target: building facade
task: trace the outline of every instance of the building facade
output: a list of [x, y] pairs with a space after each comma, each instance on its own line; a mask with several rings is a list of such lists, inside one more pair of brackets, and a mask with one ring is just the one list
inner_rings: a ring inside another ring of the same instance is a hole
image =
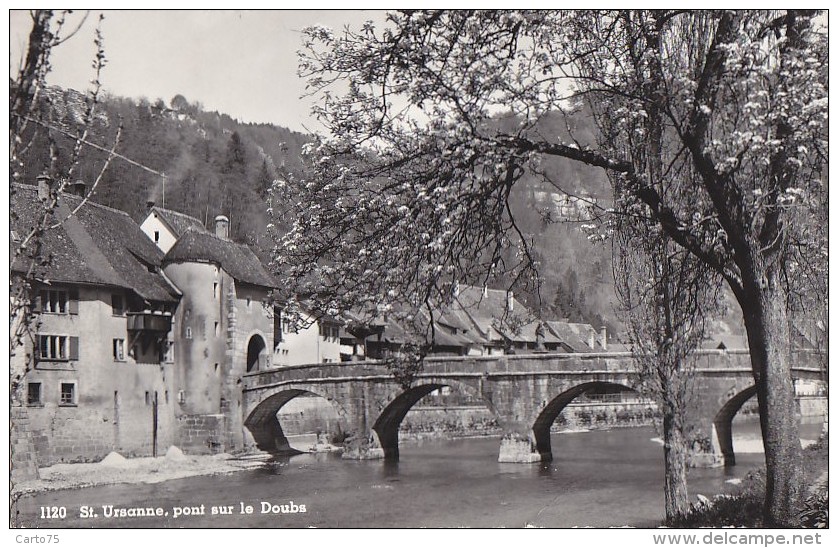
[[[167, 281], [160, 268], [163, 255], [125, 213], [90, 202], [71, 215], [82, 199], [69, 194], [60, 196], [54, 211], [45, 219], [49, 228], [40, 239], [38, 255], [21, 254], [12, 265], [12, 278], [27, 285], [32, 314], [24, 330], [20, 345], [12, 351], [12, 374], [20, 386], [13, 398], [27, 420], [28, 432], [40, 466], [63, 461], [94, 460], [114, 450], [129, 455], [149, 455], [174, 443], [173, 363], [168, 336], [172, 314], [180, 297], [178, 290]], [[27, 235], [43, 215], [44, 203], [51, 200], [49, 182], [43, 179], [39, 187], [14, 185], [11, 195], [14, 235]]]

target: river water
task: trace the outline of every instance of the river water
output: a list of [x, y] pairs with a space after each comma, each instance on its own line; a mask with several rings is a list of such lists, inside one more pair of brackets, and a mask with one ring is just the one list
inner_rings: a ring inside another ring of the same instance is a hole
[[[42, 493], [21, 498], [17, 524], [28, 527], [222, 527], [229, 528], [294, 527], [490, 527], [655, 526], [663, 520], [663, 451], [653, 428], [640, 427], [553, 435], [554, 461], [548, 464], [498, 464], [498, 438], [481, 438], [401, 442], [399, 463], [343, 460], [335, 454], [305, 454], [268, 463], [261, 468], [224, 476], [196, 477], [155, 484], [115, 485]], [[758, 425], [752, 419], [735, 423], [736, 467], [690, 470], [689, 479], [690, 497], [699, 494], [709, 496], [731, 489], [731, 482], [764, 462], [760, 450]], [[168, 514], [161, 517], [104, 518], [105, 505], [117, 507], [155, 507]], [[42, 506], [65, 506], [68, 516], [63, 520], [41, 520], [38, 515]], [[817, 439], [821, 424], [803, 424], [802, 439]], [[91, 505], [99, 517], [90, 520], [79, 517], [81, 505]], [[175, 508], [194, 507], [193, 515], [174, 517]], [[213, 505], [218, 511], [232, 509], [232, 514], [212, 514]], [[242, 513], [250, 505], [254, 513]]]

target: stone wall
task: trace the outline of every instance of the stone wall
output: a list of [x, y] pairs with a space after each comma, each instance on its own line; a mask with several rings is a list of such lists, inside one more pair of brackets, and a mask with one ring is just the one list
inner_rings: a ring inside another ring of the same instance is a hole
[[31, 432], [27, 407], [11, 407], [10, 412], [10, 476], [12, 482], [34, 479], [38, 478], [38, 469], [35, 446]]
[[[400, 427], [400, 434], [407, 437], [496, 435], [501, 433], [501, 429], [496, 419], [485, 406], [415, 406], [406, 416]], [[638, 426], [651, 424], [656, 412], [654, 405], [641, 402], [623, 402], [621, 403], [603, 403], [569, 404], [559, 415], [552, 427], [552, 431], [560, 431], [617, 427]]]
[[[415, 405], [405, 417], [400, 428], [400, 435], [405, 437], [462, 436], [496, 435], [502, 432], [496, 418], [487, 407], [478, 405]], [[650, 424], [654, 415], [654, 406], [640, 402], [621, 402], [619, 403], [569, 404], [559, 416], [553, 426], [554, 431], [623, 426], [636, 426]], [[333, 433], [337, 430], [338, 419], [336, 411], [327, 400], [317, 397], [297, 397], [283, 406], [278, 415], [284, 434], [288, 436], [321, 432]]]
[[797, 398], [800, 414], [803, 417], [825, 417], [828, 411], [828, 399], [826, 396], [814, 395], [802, 395]]
[[207, 414], [203, 415], [182, 415], [177, 418], [177, 446], [188, 454], [214, 454], [224, 452], [228, 449], [225, 444], [226, 422], [224, 415], [220, 414]]

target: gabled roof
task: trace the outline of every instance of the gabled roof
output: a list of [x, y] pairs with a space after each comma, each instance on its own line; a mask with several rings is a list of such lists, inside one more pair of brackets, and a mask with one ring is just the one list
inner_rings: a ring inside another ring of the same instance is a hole
[[150, 212], [156, 213], [158, 217], [172, 232], [177, 237], [182, 236], [187, 230], [192, 229], [203, 232], [208, 232], [199, 219], [186, 214], [160, 207], [155, 206], [150, 209]]
[[250, 248], [244, 245], [220, 238], [211, 233], [188, 228], [163, 258], [163, 264], [185, 262], [210, 262], [218, 265], [238, 281], [253, 285], [271, 288], [279, 287], [277, 282]]
[[796, 319], [790, 323], [790, 334], [792, 349], [821, 350], [826, 349], [828, 341], [828, 334], [823, 323], [813, 319]]
[[[48, 225], [59, 225], [46, 231], [41, 239], [41, 257], [50, 260], [36, 268], [32, 276], [37, 279], [53, 282], [116, 286], [132, 290], [145, 300], [175, 302], [178, 298], [177, 292], [159, 271], [163, 254], [126, 213], [89, 201], [74, 215], [70, 213], [81, 203], [81, 197], [62, 193]], [[10, 199], [10, 208], [12, 212], [12, 229], [19, 235], [28, 234], [43, 214], [43, 206], [37, 197], [37, 186], [14, 184]], [[19, 259], [12, 266], [12, 271], [27, 272], [29, 260]]]
[[539, 324], [544, 324], [543, 335], [543, 342], [546, 344], [558, 344], [562, 342], [560, 338], [554, 333], [550, 329], [546, 324], [546, 322], [533, 321], [526, 324], [521, 327], [515, 340], [530, 342], [538, 342], [539, 337], [538, 332]]
[[596, 340], [596, 333], [593, 327], [588, 324], [575, 323], [559, 321], [548, 321], [544, 322], [547, 326], [563, 344], [567, 345], [573, 352], [589, 352], [594, 350], [588, 343], [592, 333]]
[[[505, 338], [514, 338], [512, 330], [502, 329], [511, 333], [501, 335], [496, 328], [500, 326], [509, 326], [513, 320], [520, 320], [525, 323], [532, 319], [532, 314], [526, 307], [505, 290], [487, 289], [461, 285], [458, 294], [449, 308], [454, 311], [458, 308], [464, 312], [478, 328], [483, 336], [495, 341]], [[508, 298], [512, 296], [512, 311], [508, 310]]]

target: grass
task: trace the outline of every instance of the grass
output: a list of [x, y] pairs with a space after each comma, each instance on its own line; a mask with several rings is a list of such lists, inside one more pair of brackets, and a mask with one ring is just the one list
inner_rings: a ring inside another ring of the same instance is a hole
[[[691, 506], [687, 513], [667, 522], [666, 526], [682, 528], [717, 527], [738, 527], [759, 528], [763, 526], [763, 507], [765, 488], [765, 471], [762, 469], [748, 472], [736, 493], [725, 495], [718, 495], [711, 500], [704, 500]], [[802, 457], [805, 487], [808, 494], [799, 510], [799, 514], [802, 526], [812, 528], [828, 528], [828, 492], [826, 483], [821, 481], [828, 468], [828, 436], [824, 435], [819, 441], [803, 450]]]

